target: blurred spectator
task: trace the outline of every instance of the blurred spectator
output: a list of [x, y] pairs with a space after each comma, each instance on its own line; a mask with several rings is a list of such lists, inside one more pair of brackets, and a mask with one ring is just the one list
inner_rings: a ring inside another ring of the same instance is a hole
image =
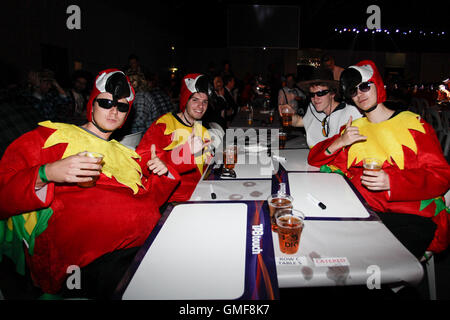
[[135, 99], [133, 105], [133, 112], [130, 116], [131, 120], [128, 122], [127, 127], [131, 133], [146, 131], [156, 118], [168, 112], [172, 112], [175, 108], [167, 94], [158, 87], [154, 78], [147, 81], [145, 77], [142, 73], [133, 73], [128, 74], [131, 83], [135, 91]]
[[231, 62], [228, 60], [224, 60], [222, 64], [221, 76], [223, 77], [228, 76], [233, 76], [234, 78], [234, 74], [232, 70]]
[[298, 114], [303, 115], [304, 113], [302, 101], [306, 100], [306, 96], [296, 85], [296, 79], [295, 75], [291, 73], [291, 74], [286, 75], [286, 85], [279, 90], [278, 97], [278, 105], [282, 105], [289, 104]]
[[228, 92], [227, 96], [230, 95], [235, 103], [237, 103], [238, 99], [239, 91], [236, 85], [236, 79], [234, 76], [230, 75], [225, 75], [227, 76], [223, 76], [223, 81], [226, 92]]
[[72, 103], [69, 112], [67, 122], [79, 125], [86, 123], [86, 106], [90, 92], [86, 90], [90, 78], [87, 72], [79, 70], [74, 72], [72, 79], [72, 87], [69, 89], [67, 91]]
[[146, 75], [147, 73], [147, 71], [145, 67], [141, 65], [140, 60], [138, 56], [134, 54], [131, 54], [128, 58], [128, 66], [125, 68], [126, 74], [133, 73], [141, 73]]
[[70, 102], [70, 98], [54, 78], [54, 73], [50, 70], [44, 69], [38, 72], [30, 71], [28, 75], [28, 81], [31, 89], [26, 93], [30, 103], [42, 116], [45, 120], [59, 120], [59, 116], [66, 110], [68, 105]]
[[222, 77], [217, 73], [213, 78], [213, 84], [215, 92], [215, 98], [210, 100], [208, 108], [203, 119], [207, 123], [211, 122], [215, 122], [220, 125], [223, 129], [227, 128], [227, 119], [233, 115], [233, 110], [231, 106], [229, 106], [225, 98], [225, 89], [223, 85]]
[[335, 65], [335, 61], [333, 56], [329, 54], [324, 54], [321, 59], [321, 66], [332, 71], [334, 80], [339, 81], [340, 77], [341, 74], [344, 69], [342, 67]]

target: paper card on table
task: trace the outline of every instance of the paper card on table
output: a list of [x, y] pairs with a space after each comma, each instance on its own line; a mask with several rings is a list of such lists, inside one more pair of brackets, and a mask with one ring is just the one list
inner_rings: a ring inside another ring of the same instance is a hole
[[[313, 217], [316, 218], [370, 218], [369, 213], [345, 179], [341, 175], [332, 173], [308, 172], [302, 173], [288, 173], [288, 179], [290, 194], [294, 199], [293, 204], [294, 208], [303, 212], [307, 218]], [[310, 194], [320, 202], [324, 204], [321, 208], [317, 203], [311, 200], [308, 194]]]
[[167, 210], [158, 226], [160, 230], [151, 234], [145, 245], [149, 247], [128, 283], [122, 284], [124, 289], [122, 300], [192, 300], [215, 299], [220, 300], [241, 299], [245, 300], [256, 299], [272, 300], [279, 298], [269, 212], [263, 205], [263, 201], [248, 201], [240, 203], [190, 203], [180, 204]]
[[283, 167], [288, 171], [318, 171], [321, 170], [317, 167], [312, 166], [308, 164], [307, 159], [309, 153], [309, 149], [292, 149], [286, 150], [279, 150], [279, 157], [283, 157], [287, 160], [282, 163]]
[[313, 258], [313, 261], [316, 267], [330, 267], [345, 266], [349, 266], [350, 264], [347, 258], [345, 257], [323, 257], [319, 258]]
[[297, 265], [306, 266], [307, 264], [307, 258], [304, 256], [297, 256], [285, 257], [281, 256], [283, 257], [276, 257], [276, 264], [279, 265]]

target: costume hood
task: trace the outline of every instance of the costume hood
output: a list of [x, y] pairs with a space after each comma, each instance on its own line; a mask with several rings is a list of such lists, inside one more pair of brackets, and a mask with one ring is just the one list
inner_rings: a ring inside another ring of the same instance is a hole
[[373, 61], [369, 60], [364, 60], [359, 62], [355, 65], [349, 67], [342, 72], [340, 79], [341, 86], [344, 93], [347, 98], [349, 98], [349, 90], [355, 87], [361, 83], [369, 81], [374, 83], [376, 88], [377, 94], [377, 104], [384, 102], [386, 99], [386, 92], [383, 81], [379, 72], [376, 66]]
[[94, 100], [100, 93], [108, 92], [112, 94], [114, 100], [116, 101], [125, 97], [130, 107], [130, 108], [126, 116], [125, 121], [130, 112], [133, 101], [135, 97], [135, 92], [132, 86], [128, 77], [121, 71], [117, 69], [107, 69], [100, 72], [97, 76], [89, 99], [87, 105], [87, 117], [88, 121], [92, 121], [92, 112]]
[[207, 94], [210, 99], [214, 93], [214, 89], [212, 84], [206, 75], [194, 73], [195, 74], [189, 74], [185, 76], [182, 80], [180, 94], [180, 109], [183, 113], [186, 107], [189, 98], [195, 93], [200, 92]]

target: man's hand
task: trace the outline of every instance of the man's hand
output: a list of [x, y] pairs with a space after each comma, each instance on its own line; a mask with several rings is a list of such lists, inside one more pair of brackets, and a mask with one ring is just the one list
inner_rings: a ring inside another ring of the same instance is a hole
[[279, 114], [281, 116], [282, 116], [282, 112], [285, 108], [289, 113], [295, 114], [295, 110], [288, 104], [283, 104], [278, 106]]
[[154, 144], [152, 144], [151, 147], [151, 158], [147, 163], [147, 165], [150, 171], [151, 171], [155, 174], [160, 175], [158, 176], [165, 175], [168, 171], [168, 169], [166, 165], [156, 154], [156, 148]]
[[389, 176], [384, 170], [376, 171], [364, 170], [362, 175], [361, 178], [361, 183], [368, 189], [372, 191], [385, 191], [390, 190], [390, 185]]
[[187, 142], [190, 148], [192, 154], [196, 155], [203, 152], [204, 149], [210, 145], [212, 141], [203, 142], [202, 138], [200, 136], [196, 136], [195, 134], [195, 130], [193, 129], [191, 134], [189, 136]]
[[352, 116], [350, 116], [343, 134], [342, 134], [340, 138], [343, 145], [344, 146], [352, 145], [354, 143], [359, 141], [363, 141], [367, 139], [367, 137], [359, 134], [359, 128], [354, 126], [351, 126], [352, 120]]
[[92, 176], [99, 176], [102, 166], [97, 158], [86, 157], [78, 153], [78, 154], [47, 164], [45, 168], [46, 177], [50, 182], [63, 183], [69, 183], [88, 182], [93, 180]]

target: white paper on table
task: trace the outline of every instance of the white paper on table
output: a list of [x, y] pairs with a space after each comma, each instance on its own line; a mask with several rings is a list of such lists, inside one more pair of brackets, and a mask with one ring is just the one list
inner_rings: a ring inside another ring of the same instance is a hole
[[279, 156], [286, 158], [286, 162], [282, 162], [283, 167], [288, 171], [317, 171], [321, 170], [317, 167], [312, 166], [308, 164], [307, 159], [310, 149], [286, 149], [284, 150], [279, 150]]
[[[271, 188], [272, 180], [238, 180], [230, 179], [228, 180], [214, 180], [210, 181], [206, 180], [198, 183], [190, 199], [192, 201], [201, 201], [240, 200], [265, 200], [271, 195]], [[212, 199], [211, 194], [210, 185], [212, 186], [213, 190], [216, 195], [216, 199]]]
[[226, 203], [218, 205], [208, 204], [184, 204], [176, 206], [170, 214], [146, 254], [123, 295], [123, 299], [142, 300], [176, 300], [193, 299], [197, 300], [210, 299], [237, 299], [244, 293], [245, 281], [246, 238], [247, 216], [247, 205], [242, 203]]
[[[298, 209], [304, 213], [306, 217], [335, 218], [368, 218], [370, 215], [355, 193], [342, 176], [338, 174], [328, 173], [288, 173], [289, 185], [290, 193], [293, 198], [293, 203], [294, 209]], [[321, 202], [326, 205], [325, 211], [308, 199], [308, 192]]]

